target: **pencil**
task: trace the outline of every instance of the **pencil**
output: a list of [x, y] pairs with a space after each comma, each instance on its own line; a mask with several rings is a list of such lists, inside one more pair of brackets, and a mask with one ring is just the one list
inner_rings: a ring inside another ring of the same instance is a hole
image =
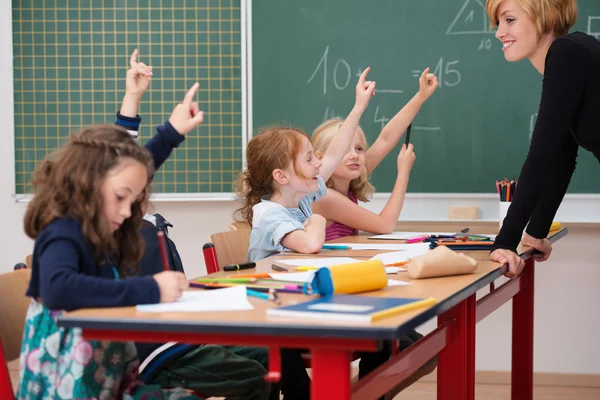
[[407, 129], [407, 131], [405, 140], [405, 144], [407, 147], [410, 142], [410, 135], [411, 131], [412, 123], [410, 123]]
[[164, 271], [170, 271], [170, 268], [167, 256], [166, 247], [166, 240], [163, 231], [159, 231], [158, 233], [157, 231], [157, 237], [159, 245]]
[[258, 278], [256, 279], [263, 278], [270, 278], [270, 275], [267, 273], [256, 273], [254, 274], [248, 274], [232, 275], [228, 275], [227, 278]]
[[401, 306], [392, 308], [378, 312], [374, 313], [372, 316], [372, 322], [382, 319], [401, 314], [402, 313], [412, 311], [419, 308], [428, 307], [435, 304], [436, 300], [433, 298], [427, 298], [422, 300], [411, 303]]

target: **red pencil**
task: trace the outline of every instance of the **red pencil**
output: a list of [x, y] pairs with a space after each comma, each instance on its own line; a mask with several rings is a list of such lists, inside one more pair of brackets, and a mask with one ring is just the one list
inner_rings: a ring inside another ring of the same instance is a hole
[[157, 237], [160, 249], [161, 256], [163, 264], [164, 271], [170, 271], [170, 268], [167, 256], [166, 244], [166, 240], [164, 236], [164, 232], [160, 231], [158, 232], [157, 233]]

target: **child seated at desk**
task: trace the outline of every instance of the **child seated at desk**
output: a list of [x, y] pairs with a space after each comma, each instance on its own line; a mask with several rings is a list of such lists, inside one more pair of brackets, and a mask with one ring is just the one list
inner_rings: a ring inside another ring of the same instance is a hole
[[[360, 118], [375, 91], [375, 83], [366, 81], [368, 67], [360, 77], [357, 85], [355, 106], [331, 141], [331, 145], [321, 158], [315, 157], [309, 137], [301, 130], [279, 127], [269, 128], [256, 135], [249, 143], [247, 149], [247, 168], [240, 177], [238, 192], [242, 200], [242, 206], [238, 211], [246, 222], [252, 226], [248, 255], [249, 261], [256, 261], [276, 253], [293, 250], [302, 253], [314, 253], [320, 250], [325, 240], [325, 220], [322, 216], [312, 213], [311, 204], [327, 194], [325, 183], [337, 167], [349, 147]], [[286, 400], [293, 393], [295, 398], [308, 400], [310, 381], [302, 365], [301, 350], [282, 350], [282, 370], [294, 367], [294, 377], [282, 377], [282, 391]], [[383, 352], [362, 352], [360, 357], [367, 360], [389, 358], [389, 350], [384, 348]], [[302, 397], [296, 397], [301, 392]]]
[[[149, 183], [154, 172], [152, 159], [147, 150], [140, 148], [125, 130], [114, 126], [104, 125], [86, 128], [74, 135], [65, 146], [42, 162], [35, 171], [33, 180], [34, 196], [27, 209], [24, 220], [25, 233], [35, 240], [32, 262], [32, 275], [27, 294], [32, 299], [27, 313], [21, 353], [20, 381], [17, 399], [59, 398], [90, 398], [121, 397], [125, 399], [156, 397], [168, 399], [198, 399], [181, 388], [163, 389], [154, 385], [138, 385], [135, 380], [139, 363], [134, 344], [85, 340], [80, 328], [63, 328], [58, 326], [57, 319], [63, 312], [81, 308], [126, 306], [175, 301], [189, 284], [181, 272], [165, 271], [153, 276], [135, 277], [137, 263], [142, 255], [143, 247], [138, 230], [149, 195]], [[184, 134], [203, 121], [196, 104], [191, 102], [198, 85], [194, 85], [163, 127], [158, 129], [172, 129], [178, 134]]]
[[[263, 347], [225, 346], [211, 344], [199, 345], [191, 345], [183, 343], [171, 342], [167, 343], [135, 343], [140, 362], [139, 376], [144, 383], [172, 387], [180, 386], [211, 397], [225, 397], [231, 400], [279, 400], [279, 385], [270, 385], [264, 378], [268, 371], [268, 349]], [[152, 68], [145, 65], [137, 60], [138, 53], [136, 49], [130, 59], [130, 68], [126, 75], [126, 91], [120, 111], [117, 115], [116, 124], [125, 127], [135, 140], [137, 139], [141, 119], [138, 113], [141, 98], [149, 86]], [[166, 226], [172, 226], [160, 215], [150, 215], [146, 214], [139, 230], [144, 243], [144, 252], [140, 261], [138, 276], [152, 276], [163, 271], [157, 235], [159, 229], [167, 231]], [[185, 136], [172, 130], [156, 134], [145, 146], [152, 156], [156, 170], [167, 160], [173, 149], [183, 142]], [[171, 271], [184, 272], [181, 260], [175, 250], [167, 252]], [[166, 236], [168, 249], [174, 244]]]
[[[396, 145], [409, 125], [415, 117], [424, 102], [434, 93], [438, 85], [437, 78], [426, 68], [419, 78], [419, 91], [385, 126], [372, 147], [368, 148], [366, 138], [361, 128], [357, 127], [351, 146], [340, 164], [327, 182], [328, 193], [311, 205], [313, 212], [326, 218], [326, 240], [333, 240], [345, 236], [358, 234], [359, 230], [382, 234], [393, 232], [402, 209], [410, 174], [415, 158], [412, 144], [403, 145], [397, 159], [397, 178], [388, 202], [379, 214], [370, 211], [359, 206], [358, 201], [368, 201], [374, 190], [368, 179], [370, 174]], [[329, 119], [316, 128], [312, 135], [312, 141], [317, 157], [322, 157], [332, 145], [333, 140], [344, 123], [343, 119]], [[359, 378], [363, 377], [388, 360], [391, 353], [391, 344], [385, 341], [383, 351], [366, 358], [361, 358], [359, 366]], [[401, 339], [399, 349], [403, 350], [423, 336], [413, 330], [410, 335]], [[431, 371], [435, 363], [418, 372], [412, 377], [415, 379]], [[406, 384], [414, 382], [411, 378]]]

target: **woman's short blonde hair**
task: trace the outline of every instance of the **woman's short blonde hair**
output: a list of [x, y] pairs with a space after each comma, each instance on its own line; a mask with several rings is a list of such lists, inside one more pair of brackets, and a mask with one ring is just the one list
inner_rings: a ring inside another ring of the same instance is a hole
[[[569, 30], [576, 22], [578, 13], [576, 0], [515, 0], [526, 13], [533, 22], [536, 27], [538, 41], [544, 34], [551, 33], [557, 36], [566, 34]], [[499, 22], [497, 13], [499, 7], [503, 0], [487, 0], [486, 5], [486, 10], [491, 23], [491, 28], [498, 26]]]
[[[325, 121], [313, 131], [311, 139], [315, 153], [319, 158], [325, 153], [330, 144], [333, 137], [345, 120], [338, 118], [333, 118]], [[369, 201], [374, 191], [374, 187], [369, 182], [366, 166], [364, 166], [360, 176], [350, 182], [349, 190], [356, 196], [358, 200], [365, 202]], [[364, 151], [368, 150], [368, 144], [364, 133], [360, 127], [356, 128], [361, 135], [364, 143]], [[334, 187], [332, 177], [326, 183], [328, 188]]]

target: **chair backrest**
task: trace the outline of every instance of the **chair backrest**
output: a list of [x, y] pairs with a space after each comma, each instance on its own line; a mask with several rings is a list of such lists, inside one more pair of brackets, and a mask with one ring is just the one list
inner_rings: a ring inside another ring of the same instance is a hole
[[240, 229], [230, 231], [212, 234], [209, 237], [209, 241], [214, 245], [219, 266], [219, 269], [226, 265], [240, 263], [248, 261], [248, 256], [249, 240], [251, 229]]
[[251, 226], [246, 222], [236, 221], [234, 222], [233, 222], [229, 225], [230, 229], [230, 230], [234, 230], [251, 229]]
[[28, 286], [31, 275], [31, 269], [23, 269], [0, 275], [0, 292], [3, 298], [0, 304], [0, 342], [0, 398], [5, 399], [9, 399], [13, 398], [13, 394], [8, 371], [6, 363], [18, 358], [20, 354], [25, 319], [30, 300], [25, 294]]

